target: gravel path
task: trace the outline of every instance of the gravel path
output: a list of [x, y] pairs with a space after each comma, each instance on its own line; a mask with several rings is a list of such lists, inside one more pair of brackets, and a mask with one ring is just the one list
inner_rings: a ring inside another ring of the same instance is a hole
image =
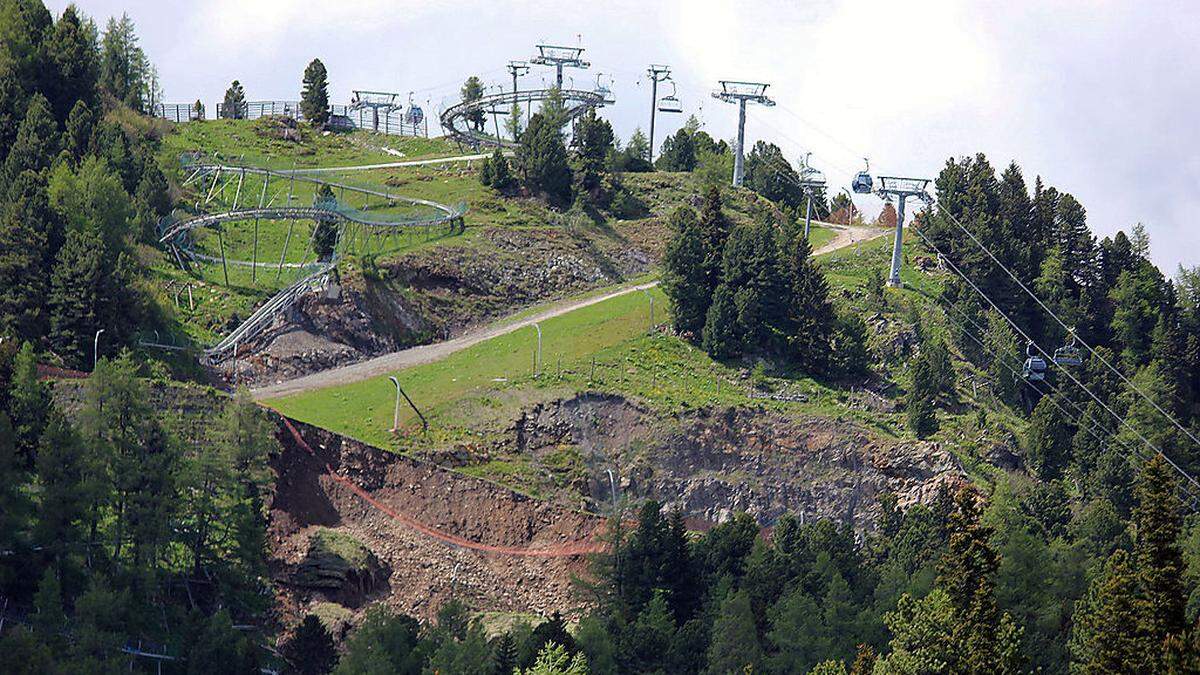
[[[535, 314], [513, 321], [505, 321], [481, 327], [447, 341], [413, 347], [380, 356], [361, 362], [327, 370], [290, 380], [252, 389], [251, 393], [256, 400], [277, 398], [317, 389], [346, 384], [389, 374], [402, 369], [433, 362], [489, 339], [586, 307], [629, 293], [652, 288], [658, 285], [658, 280], [555, 305]], [[838, 231], [834, 239], [817, 248], [813, 253], [819, 255], [889, 234], [890, 230], [865, 226], [853, 226], [849, 227], [825, 225]]]

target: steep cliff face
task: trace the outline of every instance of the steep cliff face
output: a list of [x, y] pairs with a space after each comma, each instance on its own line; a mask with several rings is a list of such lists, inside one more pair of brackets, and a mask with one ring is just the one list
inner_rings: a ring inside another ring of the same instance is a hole
[[882, 440], [853, 423], [826, 418], [794, 418], [762, 408], [740, 407], [703, 410], [664, 419], [619, 397], [588, 394], [537, 406], [523, 413], [508, 431], [502, 450], [528, 455], [533, 461], [571, 446], [579, 452], [589, 475], [580, 488], [596, 510], [607, 510], [613, 488], [607, 472], [612, 470], [623, 497], [656, 499], [683, 512], [697, 526], [721, 522], [737, 511], [746, 511], [767, 527], [787, 512], [810, 518], [832, 518], [865, 529], [873, 528], [878, 515], [878, 496], [884, 492], [896, 493], [901, 504], [928, 501], [941, 483], [966, 480], [965, 471], [952, 454], [934, 442]]

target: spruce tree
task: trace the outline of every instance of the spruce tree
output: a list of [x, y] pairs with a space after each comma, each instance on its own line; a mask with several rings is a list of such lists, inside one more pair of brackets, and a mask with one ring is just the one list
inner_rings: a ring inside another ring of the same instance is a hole
[[72, 366], [79, 367], [90, 361], [93, 334], [99, 327], [97, 310], [100, 305], [104, 279], [103, 254], [104, 247], [99, 238], [89, 231], [71, 230], [58, 256], [51, 278], [50, 292], [47, 301], [50, 323], [49, 339], [54, 350]]
[[721, 284], [717, 288], [706, 314], [702, 336], [702, 347], [712, 358], [720, 360], [736, 357], [743, 353], [741, 339], [738, 333], [738, 316], [734, 292], [727, 284]]
[[709, 287], [704, 265], [706, 252], [702, 233], [695, 212], [687, 206], [679, 206], [671, 215], [668, 222], [673, 235], [668, 243], [663, 256], [663, 288], [671, 304], [671, 314], [675, 331], [694, 340], [699, 338], [704, 327], [713, 289]]
[[37, 447], [47, 423], [47, 413], [51, 400], [48, 386], [38, 378], [36, 356], [32, 344], [25, 342], [14, 359], [9, 404], [17, 451], [22, 461], [23, 468], [32, 468], [37, 451]]
[[66, 122], [72, 110], [80, 103], [90, 107], [96, 104], [96, 92], [99, 74], [98, 52], [88, 28], [81, 19], [77, 8], [73, 5], [68, 5], [50, 33], [44, 46], [48, 60], [56, 70], [49, 96], [58, 122]]
[[244, 89], [238, 80], [234, 80], [229, 88], [225, 91], [223, 102], [220, 109], [220, 116], [227, 119], [245, 119], [247, 112]]
[[35, 544], [42, 547], [47, 559], [58, 563], [82, 541], [81, 528], [86, 516], [89, 499], [98, 487], [93, 481], [94, 476], [77, 434], [63, 414], [51, 407], [37, 453], [36, 470], [40, 485], [37, 520], [33, 534]]
[[555, 107], [551, 105], [542, 111], [533, 115], [527, 129], [522, 133], [517, 152], [517, 161], [522, 173], [526, 187], [532, 194], [544, 196], [554, 203], [564, 204], [570, 202], [572, 175], [558, 122], [560, 116]]
[[319, 59], [313, 59], [304, 71], [300, 105], [300, 110], [305, 119], [316, 127], [323, 128], [329, 119], [329, 104], [327, 74], [326, 68]]
[[24, 340], [38, 340], [44, 335], [46, 327], [45, 305], [46, 283], [49, 256], [47, 234], [56, 234], [52, 216], [49, 212], [44, 182], [37, 174], [27, 171], [21, 174], [13, 188], [17, 201], [8, 203], [0, 202], [0, 332]]
[[1142, 594], [1135, 565], [1128, 552], [1117, 549], [1104, 565], [1103, 573], [1090, 583], [1086, 596], [1077, 603], [1073, 618], [1074, 624], [1069, 645], [1072, 657], [1071, 672], [1085, 674], [1154, 672], [1159, 646], [1145, 629], [1150, 606]]
[[58, 152], [61, 138], [48, 101], [39, 92], [30, 99], [21, 123], [17, 131], [16, 138], [6, 157], [1, 178], [11, 185], [24, 170], [39, 172], [48, 168]]
[[783, 327], [787, 336], [789, 356], [804, 370], [811, 373], [820, 373], [829, 361], [829, 351], [835, 323], [835, 316], [829, 297], [829, 288], [824, 276], [812, 257], [810, 244], [803, 236], [794, 235], [785, 243], [786, 305], [786, 320]]
[[661, 171], [678, 172], [690, 172], [696, 168], [696, 154], [692, 134], [685, 128], [681, 128], [673, 135], [666, 138], [663, 143], [659, 156], [654, 163], [654, 168]]
[[295, 630], [292, 637], [281, 650], [281, 654], [289, 666], [289, 671], [298, 675], [324, 675], [331, 672], [337, 661], [337, 653], [331, 636], [317, 616], [309, 613]]
[[989, 310], [986, 317], [986, 331], [983, 338], [987, 359], [986, 366], [993, 393], [1000, 401], [1014, 406], [1018, 401], [1019, 385], [1015, 374], [1021, 370], [1022, 358], [1016, 335], [1006, 320], [997, 311]]
[[977, 673], [1019, 672], [1014, 643], [1019, 643], [1020, 633], [1007, 615], [1002, 615], [997, 603], [995, 592], [995, 579], [999, 558], [991, 543], [992, 529], [980, 523], [980, 509], [976, 495], [971, 490], [961, 489], [956, 494], [948, 523], [949, 535], [948, 546], [939, 571], [938, 587], [947, 593], [955, 621], [950, 635], [955, 647], [950, 672]]
[[77, 101], [68, 116], [64, 136], [64, 147], [73, 157], [80, 158], [89, 150], [95, 123], [95, 117], [91, 107], [84, 100]]
[[1071, 438], [1070, 433], [1059, 409], [1063, 404], [1055, 405], [1054, 395], [1047, 395], [1038, 402], [1032, 413], [1026, 436], [1027, 461], [1032, 472], [1043, 480], [1051, 480], [1059, 477], [1066, 465], [1070, 455]]
[[708, 668], [706, 672], [716, 675], [731, 673], [753, 672], [761, 664], [763, 656], [748, 595], [743, 591], [732, 591], [721, 603], [712, 627], [712, 638], [708, 654]]
[[1178, 539], [1182, 528], [1182, 516], [1176, 494], [1176, 482], [1174, 471], [1160, 455], [1156, 455], [1144, 464], [1136, 489], [1136, 505], [1133, 512], [1134, 535], [1134, 557], [1148, 606], [1143, 629], [1158, 645], [1170, 635], [1181, 635], [1185, 628], [1185, 607], [1187, 592], [1184, 586], [1185, 567]]

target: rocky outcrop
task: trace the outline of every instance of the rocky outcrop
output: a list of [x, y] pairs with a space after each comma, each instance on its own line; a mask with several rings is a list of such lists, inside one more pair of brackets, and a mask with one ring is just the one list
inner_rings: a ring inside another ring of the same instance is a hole
[[872, 529], [878, 516], [878, 496], [885, 491], [895, 493], [903, 505], [930, 500], [941, 482], [963, 480], [965, 473], [955, 456], [934, 442], [880, 440], [852, 422], [823, 418], [794, 418], [764, 408], [740, 407], [701, 410], [665, 420], [617, 396], [587, 394], [530, 408], [514, 421], [498, 451], [524, 453], [536, 459], [540, 453], [570, 444], [580, 450], [590, 471], [586, 490], [595, 510], [603, 510], [611, 499], [608, 469], [620, 477], [621, 489], [627, 497], [656, 499], [683, 512], [693, 523], [717, 523], [742, 510], [755, 516], [765, 527], [787, 512], [848, 521], [861, 528]]

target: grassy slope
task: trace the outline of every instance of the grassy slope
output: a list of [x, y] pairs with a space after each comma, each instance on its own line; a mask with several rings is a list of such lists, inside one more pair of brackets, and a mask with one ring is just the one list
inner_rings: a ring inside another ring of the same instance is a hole
[[[560, 227], [582, 216], [557, 213], [538, 200], [504, 198], [479, 183], [475, 166], [453, 164], [320, 174], [322, 180], [452, 204], [462, 201], [468, 205], [467, 231], [461, 235], [442, 228], [422, 230], [375, 243], [368, 252], [380, 261], [419, 249], [446, 245], [468, 247], [480, 255], [489, 255], [488, 243], [479, 230], [488, 227], [528, 228]], [[408, 139], [378, 136], [365, 132], [323, 135], [306, 130], [303, 143], [277, 140], [261, 133], [262, 121], [216, 120], [176, 125], [164, 139], [159, 162], [182, 181], [177, 162], [180, 152], [197, 149], [231, 158], [243, 157], [246, 164], [283, 168], [297, 166], [334, 166], [397, 160], [377, 149], [383, 145], [400, 149], [413, 159], [459, 153], [457, 147], [441, 139]], [[160, 295], [160, 301], [177, 326], [175, 341], [195, 345], [210, 344], [274, 293], [301, 277], [302, 271], [260, 269], [254, 274], [246, 267], [199, 264], [192, 275], [181, 272], [172, 259], [160, 252], [146, 251], [147, 264], [156, 272], [159, 287], [191, 282], [194, 310], [185, 302], [174, 308], [174, 293]], [[253, 221], [227, 223], [220, 239], [214, 231], [196, 233], [196, 245], [201, 252], [218, 257], [223, 247], [227, 258], [277, 263], [282, 256], [290, 263], [312, 262], [311, 222], [259, 221], [256, 248]], [[602, 221], [597, 225], [641, 244], [657, 239], [654, 226], [672, 209], [688, 201], [698, 189], [695, 177], [689, 174], [647, 174], [622, 177], [628, 186], [645, 201], [652, 214], [636, 221]], [[312, 204], [317, 186], [305, 181], [270, 181], [249, 173], [241, 181], [228, 174], [219, 178], [207, 212], [247, 205], [291, 203]], [[377, 198], [364, 204], [362, 196], [347, 191], [345, 200], [355, 208], [366, 206], [382, 216], [428, 210], [403, 204], [387, 207]], [[211, 185], [193, 185], [185, 193], [184, 203], [195, 203], [207, 196]], [[751, 205], [740, 203], [731, 208], [731, 216], [742, 223], [750, 218]], [[360, 266], [347, 258], [347, 267]]]
[[[364, 131], [329, 133], [315, 131], [305, 126], [301, 126], [302, 142], [285, 141], [262, 132], [270, 126], [262, 120], [222, 120], [180, 123], [163, 140], [160, 156], [170, 161], [176, 161], [180, 153], [198, 150], [230, 160], [257, 166], [282, 169], [355, 165], [431, 158], [462, 154], [456, 145], [440, 138], [416, 138], [379, 135]], [[390, 148], [404, 154], [399, 156], [386, 152], [383, 148]]]
[[[490, 340], [441, 361], [396, 373], [408, 393], [423, 407], [433, 429], [429, 437], [415, 435], [416, 415], [402, 408], [400, 425], [409, 430], [399, 438], [389, 433], [395, 392], [386, 377], [275, 400], [268, 404], [288, 415], [381, 446], [401, 451], [458, 445], [468, 448], [498, 434], [524, 406], [588, 390], [625, 395], [667, 416], [701, 406], [759, 404], [789, 415], [813, 415], [852, 420], [886, 438], [908, 437], [902, 413], [869, 413], [849, 407], [850, 393], [835, 383], [784, 376], [766, 378], [771, 387], [806, 396], [805, 402], [783, 402], [752, 398], [752, 389], [739, 367], [713, 361], [706, 354], [681, 340], [665, 334], [647, 334], [648, 309], [645, 295], [635, 292], [543, 323], [543, 377], [531, 378], [535, 334], [530, 328]], [[857, 253], [852, 249], [821, 256], [836, 300], [865, 315], [877, 310], [862, 305], [861, 289], [871, 266], [885, 267], [890, 253], [890, 239], [884, 238], [865, 244]], [[943, 331], [936, 313], [928, 311], [929, 295], [941, 290], [937, 278], [905, 268], [906, 288], [887, 291], [887, 306], [877, 311], [892, 316], [904, 315], [912, 304], [925, 314], [931, 331]], [[539, 495], [552, 488], [524, 457], [495, 457], [464, 469]], [[974, 416], [943, 413], [941, 439], [960, 440]], [[960, 457], [977, 479], [986, 480], [991, 473], [966, 448]], [[884, 366], [882, 375], [902, 385], [908, 380], [904, 363]], [[665, 297], [656, 289], [656, 321], [664, 321]]]

